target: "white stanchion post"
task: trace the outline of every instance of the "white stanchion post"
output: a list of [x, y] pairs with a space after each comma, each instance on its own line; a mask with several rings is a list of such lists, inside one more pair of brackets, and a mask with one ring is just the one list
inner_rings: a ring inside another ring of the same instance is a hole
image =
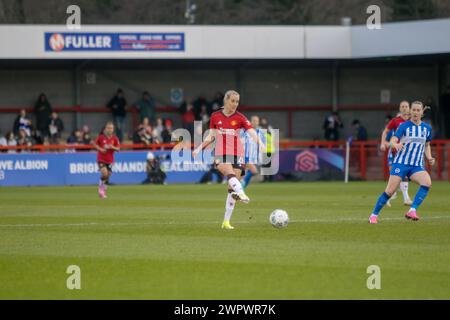
[[348, 183], [349, 177], [349, 169], [350, 151], [350, 142], [348, 139], [346, 142], [346, 148], [345, 165], [345, 183]]

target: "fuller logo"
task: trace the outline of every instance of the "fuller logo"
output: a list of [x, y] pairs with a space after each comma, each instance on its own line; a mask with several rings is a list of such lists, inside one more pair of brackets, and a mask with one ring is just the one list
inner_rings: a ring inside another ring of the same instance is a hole
[[296, 155], [295, 169], [296, 171], [307, 172], [311, 172], [319, 170], [319, 163], [318, 156], [314, 153], [310, 151], [307, 150], [300, 153]]
[[61, 51], [64, 47], [64, 37], [60, 34], [54, 34], [50, 36], [49, 42], [50, 48], [55, 51]]
[[113, 50], [113, 37], [111, 34], [103, 33], [67, 33], [45, 33], [45, 50], [54, 52], [67, 51], [90, 50]]

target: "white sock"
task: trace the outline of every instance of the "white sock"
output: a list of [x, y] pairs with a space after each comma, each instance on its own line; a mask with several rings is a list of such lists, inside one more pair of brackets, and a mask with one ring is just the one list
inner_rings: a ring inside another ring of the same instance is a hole
[[228, 182], [229, 185], [233, 190], [234, 191], [239, 194], [240, 193], [243, 191], [242, 186], [240, 182], [236, 177], [233, 177], [229, 179]]
[[404, 201], [406, 201], [410, 199], [408, 192], [408, 184], [409, 186], [408, 182], [403, 181], [403, 182], [400, 183], [400, 189], [403, 195], [403, 197]]
[[225, 210], [224, 221], [230, 221], [236, 201], [232, 198], [231, 193], [228, 193], [228, 197], [227, 195]]

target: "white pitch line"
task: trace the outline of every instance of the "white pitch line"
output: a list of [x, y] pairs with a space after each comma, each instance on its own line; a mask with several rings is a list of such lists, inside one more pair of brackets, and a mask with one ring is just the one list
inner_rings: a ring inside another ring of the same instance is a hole
[[[74, 227], [97, 226], [129, 226], [152, 225], [185, 225], [208, 224], [221, 224], [216, 220], [214, 221], [203, 221], [181, 222], [120, 222], [112, 223], [96, 222], [74, 223], [67, 223], [25, 224], [0, 224], [0, 228], [2, 227], [6, 228], [11, 227]], [[368, 219], [356, 218], [339, 218], [335, 219], [307, 219], [291, 220], [290, 223], [326, 223], [349, 222], [359, 222], [366, 223]], [[443, 219], [450, 219], [450, 216], [434, 216], [423, 218], [423, 221]], [[381, 221], [385, 220], [388, 221], [397, 221], [406, 220], [402, 217], [387, 217], [380, 220]], [[252, 223], [252, 221], [245, 220], [247, 221], [236, 221], [234, 222], [240, 224], [243, 223]]]

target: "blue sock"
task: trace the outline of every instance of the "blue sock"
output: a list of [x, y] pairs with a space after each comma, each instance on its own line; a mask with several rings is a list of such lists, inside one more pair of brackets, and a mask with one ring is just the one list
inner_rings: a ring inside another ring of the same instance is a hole
[[374, 215], [378, 215], [381, 210], [387, 202], [388, 201], [390, 197], [387, 193], [383, 192], [378, 199], [376, 204], [372, 213]]
[[248, 186], [253, 175], [253, 174], [249, 169], [244, 177], [245, 188], [247, 186]]
[[428, 193], [429, 189], [429, 187], [424, 186], [420, 186], [420, 187], [417, 192], [412, 205], [411, 204], [411, 208], [416, 209], [418, 208], [426, 197]]

